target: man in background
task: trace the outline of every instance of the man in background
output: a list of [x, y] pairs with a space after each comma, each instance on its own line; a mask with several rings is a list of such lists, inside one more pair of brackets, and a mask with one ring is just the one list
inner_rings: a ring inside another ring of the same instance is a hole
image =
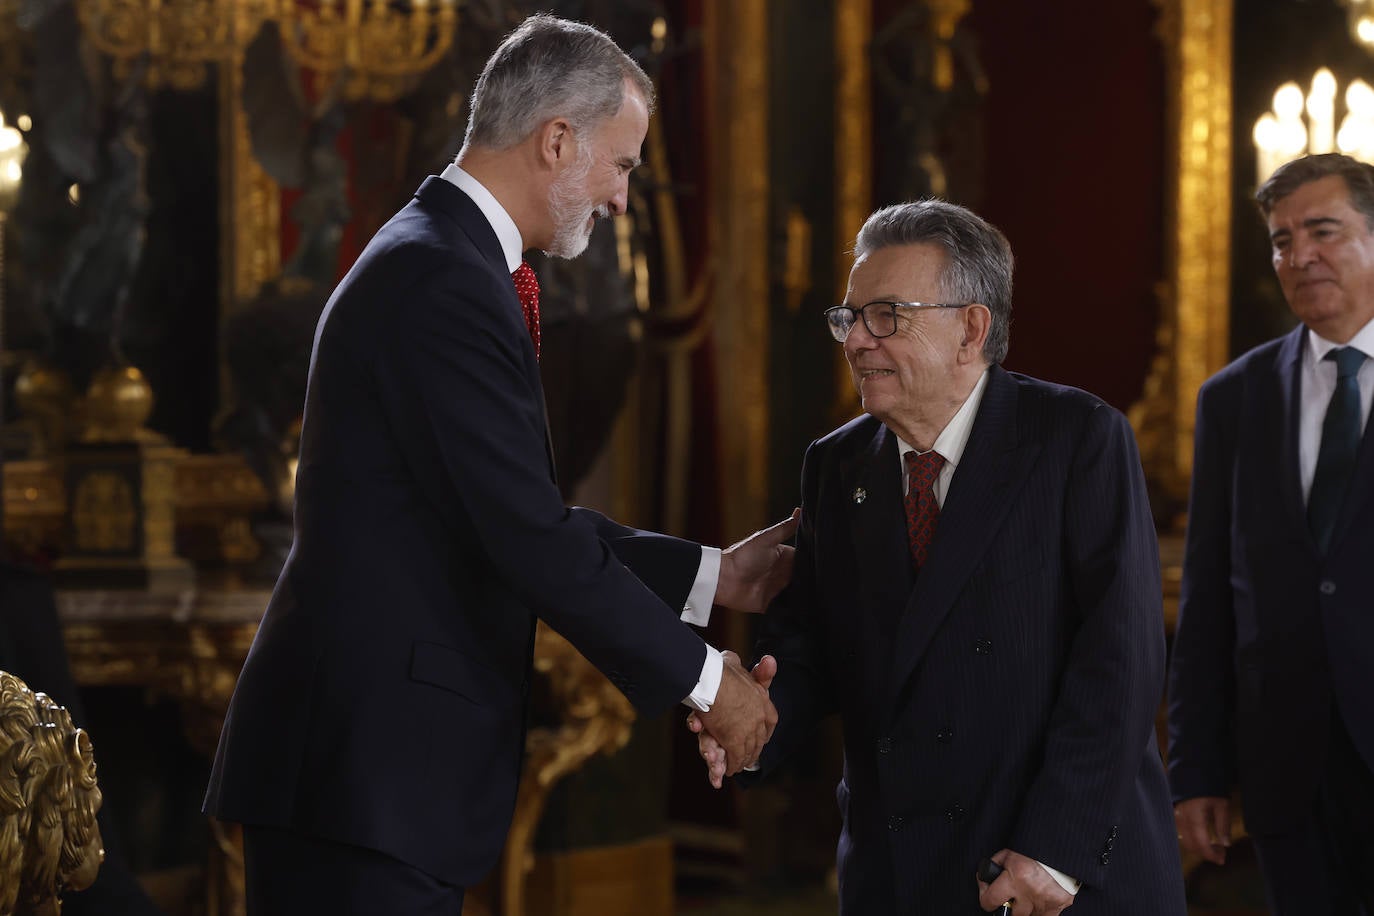
[[554, 482], [539, 366], [538, 281], [520, 253], [533, 247], [569, 259], [584, 250], [595, 221], [625, 212], [629, 173], [638, 165], [654, 97], [649, 78], [607, 36], [586, 25], [535, 15], [504, 40], [487, 63], [473, 92], [467, 137], [455, 163], [423, 183], [412, 202], [377, 233], [331, 297], [317, 327], [308, 384], [296, 488], [295, 541], [230, 704], [206, 800], [206, 812], [244, 825], [249, 913], [450, 914], [460, 912], [464, 888], [481, 879], [497, 860], [511, 817], [521, 762], [536, 615], [567, 638], [648, 716], [686, 702], [726, 748], [731, 770], [752, 762], [777, 718], [765, 692], [730, 654], [710, 648], [682, 622], [704, 622], [713, 603], [760, 611], [791, 575], [791, 520], [722, 553], [620, 526], [591, 511], [565, 508]]
[[1179, 618], [1170, 671], [1170, 773], [1178, 831], [1185, 849], [1210, 861], [1224, 863], [1231, 836], [1233, 790], [1239, 788], [1246, 828], [1254, 841], [1272, 910], [1278, 916], [1374, 913], [1374, 685], [1374, 446], [1368, 427], [1374, 377], [1374, 168], [1340, 154], [1300, 158], [1279, 168], [1255, 194], [1271, 237], [1273, 266], [1287, 302], [1300, 323], [1292, 332], [1241, 356], [1202, 386], [1198, 399], [1195, 450]]
[[[795, 578], [769, 611], [758, 650], [777, 659], [770, 690], [780, 722], [760, 761], [764, 775], [797, 747], [818, 717], [838, 711], [844, 730], [844, 774], [836, 792], [843, 824], [837, 852], [841, 914], [970, 913], [1014, 900], [1013, 914], [1084, 913], [1093, 916], [1184, 916], [1180, 861], [1153, 723], [1163, 689], [1165, 652], [1157, 543], [1133, 433], [1123, 415], [1088, 393], [1003, 371], [1008, 346], [1014, 258], [1003, 234], [967, 209], [935, 199], [877, 210], [859, 232], [845, 303], [825, 312], [832, 334], [842, 345], [866, 413], [811, 445], [804, 460]], [[717, 785], [726, 762], [710, 736], [700, 738]], [[1004, 869], [990, 884], [974, 880], [984, 857]]]

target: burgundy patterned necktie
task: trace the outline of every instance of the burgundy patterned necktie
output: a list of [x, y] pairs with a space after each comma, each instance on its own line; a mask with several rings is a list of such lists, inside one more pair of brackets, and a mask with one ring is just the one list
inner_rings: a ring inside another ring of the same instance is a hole
[[511, 275], [522, 309], [527, 327], [538, 358], [540, 353], [540, 332], [539, 287], [535, 272], [525, 260]]
[[939, 516], [939, 506], [932, 489], [944, 463], [944, 458], [933, 450], [922, 453], [907, 451], [904, 457], [909, 487], [904, 501], [909, 543], [913, 562], [918, 572], [923, 565], [934, 536]]

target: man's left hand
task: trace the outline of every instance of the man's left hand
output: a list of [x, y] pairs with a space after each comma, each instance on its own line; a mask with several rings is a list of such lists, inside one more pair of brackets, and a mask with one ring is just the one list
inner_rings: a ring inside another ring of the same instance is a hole
[[746, 613], [763, 613], [774, 598], [791, 580], [795, 549], [787, 543], [795, 536], [800, 517], [800, 509], [795, 509], [789, 518], [758, 532], [722, 551], [721, 564], [715, 599], [716, 604]]
[[1039, 862], [1007, 849], [1002, 849], [990, 858], [1004, 868], [1003, 872], [991, 885], [977, 881], [980, 891], [979, 902], [984, 911], [993, 912], [1008, 901], [1012, 901], [1012, 916], [1054, 916], [1073, 904], [1074, 896], [1064, 889]]

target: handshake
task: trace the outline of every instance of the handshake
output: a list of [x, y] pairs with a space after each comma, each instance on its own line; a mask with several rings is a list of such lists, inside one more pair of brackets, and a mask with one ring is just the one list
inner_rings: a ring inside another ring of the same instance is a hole
[[724, 664], [720, 687], [710, 712], [692, 712], [687, 719], [688, 728], [698, 736], [698, 751], [707, 765], [709, 782], [716, 788], [722, 787], [724, 777], [755, 766], [764, 746], [771, 737], [778, 720], [777, 712], [768, 696], [768, 690], [777, 670], [776, 659], [766, 655], [756, 664], [752, 672], [746, 671], [735, 653], [727, 651], [722, 653]]

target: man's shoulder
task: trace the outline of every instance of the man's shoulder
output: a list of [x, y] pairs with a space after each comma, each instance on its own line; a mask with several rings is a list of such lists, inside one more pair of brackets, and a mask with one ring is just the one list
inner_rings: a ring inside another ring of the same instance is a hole
[[830, 449], [845, 449], [860, 448], [872, 441], [883, 424], [869, 413], [862, 413], [814, 442], [811, 448]]
[[1066, 415], [1087, 415], [1099, 410], [1105, 410], [1114, 413], [1121, 413], [1098, 396], [1087, 390], [1069, 385], [1053, 382], [1016, 372], [1003, 373], [1011, 384], [1015, 385], [1018, 406], [1024, 410], [1039, 410], [1060, 418]]
[[1218, 397], [1223, 393], [1238, 390], [1246, 384], [1248, 379], [1259, 377], [1271, 378], [1287, 354], [1296, 354], [1301, 341], [1301, 328], [1252, 348], [1234, 359], [1204, 382], [1199, 393], [1200, 398]]

